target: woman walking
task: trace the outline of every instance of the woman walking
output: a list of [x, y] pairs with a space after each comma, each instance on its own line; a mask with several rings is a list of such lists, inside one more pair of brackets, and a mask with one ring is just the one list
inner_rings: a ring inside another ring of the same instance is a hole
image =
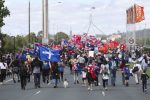
[[106, 91], [108, 86], [108, 81], [110, 72], [109, 71], [109, 67], [107, 63], [107, 61], [104, 61], [102, 65], [101, 64], [101, 69], [100, 73], [102, 74], [102, 79], [103, 87]]

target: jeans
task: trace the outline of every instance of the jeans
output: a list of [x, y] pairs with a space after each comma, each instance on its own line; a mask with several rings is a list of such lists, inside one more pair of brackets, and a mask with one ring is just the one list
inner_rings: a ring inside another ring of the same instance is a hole
[[74, 83], [76, 83], [77, 82], [78, 84], [78, 71], [75, 71], [74, 74]]
[[104, 79], [102, 80], [103, 82], [103, 88], [106, 88], [108, 85], [108, 79]]
[[61, 77], [61, 81], [63, 81], [64, 72], [60, 72]]
[[40, 87], [40, 73], [34, 73], [34, 81], [36, 89], [38, 87]]
[[0, 72], [1, 70], [0, 78], [0, 82], [3, 82], [6, 78], [6, 69], [1, 69]]
[[122, 80], [123, 86], [125, 83], [125, 77], [123, 71], [122, 73]]
[[111, 83], [114, 87], [115, 86], [116, 76], [116, 71], [117, 70], [113, 69], [111, 71]]
[[58, 76], [57, 75], [53, 75], [53, 79], [55, 83], [55, 86], [53, 87], [57, 87], [58, 81]]
[[142, 81], [142, 87], [144, 93], [147, 89], [147, 81]]
[[20, 76], [21, 84], [21, 88], [24, 89], [25, 89], [25, 87], [27, 83], [27, 77], [25, 76]]

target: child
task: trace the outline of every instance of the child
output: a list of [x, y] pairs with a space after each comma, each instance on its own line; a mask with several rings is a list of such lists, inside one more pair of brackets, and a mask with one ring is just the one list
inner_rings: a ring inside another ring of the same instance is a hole
[[145, 69], [141, 75], [142, 84], [143, 92], [147, 92], [147, 81], [149, 77], [146, 73], [146, 71]]
[[126, 86], [129, 86], [129, 81], [128, 83], [130, 75], [130, 70], [127, 64], [123, 70], [124, 71], [125, 83]]

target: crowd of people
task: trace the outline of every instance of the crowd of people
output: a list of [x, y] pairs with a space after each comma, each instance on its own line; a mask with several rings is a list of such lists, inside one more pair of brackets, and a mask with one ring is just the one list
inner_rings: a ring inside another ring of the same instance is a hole
[[[54, 80], [54, 88], [58, 88], [58, 83], [62, 81], [63, 82], [68, 80], [66, 75], [64, 78], [65, 69], [70, 69], [70, 74], [66, 74], [72, 76], [74, 80], [73, 84], [78, 84], [82, 83], [82, 86], [87, 87], [88, 90], [93, 90], [93, 87], [102, 85], [104, 89], [104, 90], [108, 90], [109, 81], [110, 79], [110, 83], [114, 88], [116, 85], [116, 77], [122, 77], [122, 84], [126, 86], [129, 86], [130, 82], [129, 84], [130, 77], [134, 77], [135, 79], [135, 84], [139, 85], [141, 81], [143, 92], [147, 92], [147, 81], [149, 77], [147, 74], [147, 71], [149, 63], [149, 59], [148, 55], [136, 50], [129, 52], [124, 50], [120, 51], [117, 49], [115, 49], [110, 52], [105, 54], [104, 53], [100, 53], [94, 54], [94, 56], [93, 57], [89, 56], [88, 52], [83, 51], [81, 50], [77, 50], [73, 52], [72, 51], [71, 55], [69, 50], [64, 50], [61, 54], [61, 62], [54, 62], [42, 61], [37, 57], [30, 59], [23, 60], [16, 56], [15, 57], [9, 54], [2, 57], [1, 56], [0, 63], [0, 81], [2, 85], [5, 79], [11, 77], [13, 78], [13, 82], [16, 83], [17, 81], [21, 83], [21, 89], [25, 90], [26, 88], [27, 83], [31, 81], [31, 76], [35, 77], [34, 78], [34, 87], [36, 88], [40, 88], [41, 86], [41, 77], [42, 75], [42, 80], [43, 82], [48, 84], [52, 81]], [[120, 71], [123, 75], [116, 73]], [[101, 82], [102, 79], [102, 83]]]

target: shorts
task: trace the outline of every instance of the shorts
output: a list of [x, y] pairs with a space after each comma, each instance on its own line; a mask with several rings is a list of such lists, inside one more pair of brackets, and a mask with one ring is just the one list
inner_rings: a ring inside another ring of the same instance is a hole
[[82, 81], [85, 81], [86, 79], [87, 78], [82, 78]]

